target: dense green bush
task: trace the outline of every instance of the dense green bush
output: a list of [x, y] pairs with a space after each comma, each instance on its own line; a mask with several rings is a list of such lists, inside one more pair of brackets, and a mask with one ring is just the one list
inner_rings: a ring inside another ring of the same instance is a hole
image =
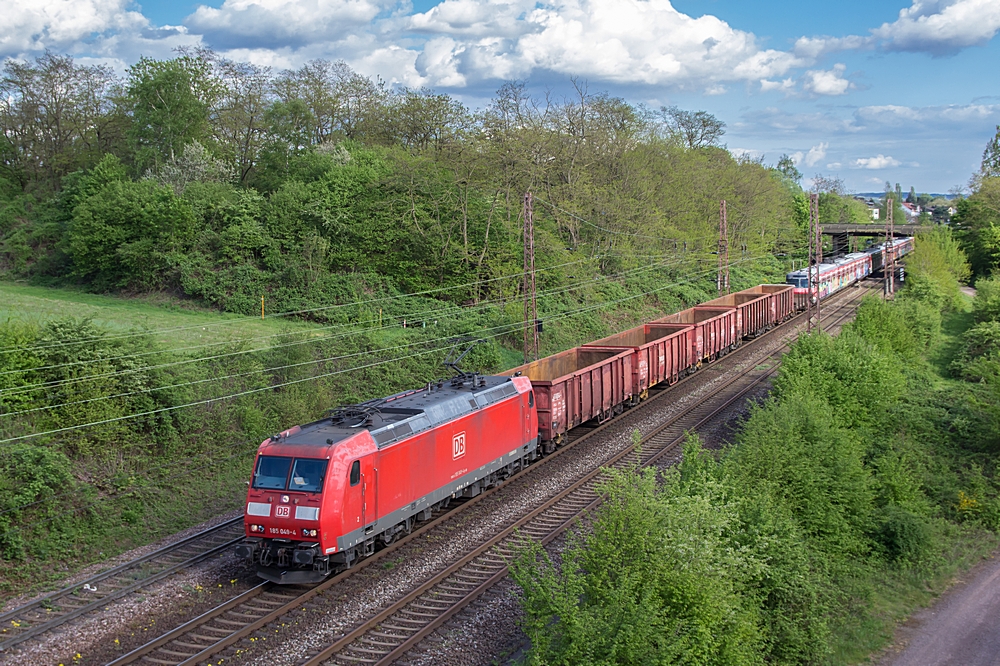
[[1000, 278], [991, 277], [989, 278], [982, 278], [976, 281], [976, 295], [973, 301], [973, 314], [977, 322], [1000, 321]]
[[880, 523], [875, 532], [875, 538], [888, 559], [894, 562], [917, 562], [931, 550], [931, 533], [922, 517], [897, 506], [889, 505], [880, 516]]

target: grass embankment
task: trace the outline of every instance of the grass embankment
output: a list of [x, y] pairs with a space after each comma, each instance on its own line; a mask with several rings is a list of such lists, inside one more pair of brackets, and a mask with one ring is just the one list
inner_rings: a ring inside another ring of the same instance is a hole
[[[356, 300], [325, 311], [322, 323], [277, 319], [234, 318], [171, 300], [107, 298], [65, 290], [0, 284], [6, 312], [0, 323], [0, 361], [0, 439], [12, 439], [0, 448], [0, 590], [6, 596], [50, 585], [86, 565], [150, 542], [242, 504], [251, 459], [260, 440], [275, 431], [319, 418], [331, 407], [390, 394], [448, 374], [440, 362], [459, 336], [486, 338], [462, 364], [469, 369], [496, 371], [519, 364], [521, 300], [460, 307], [441, 300], [374, 291], [359, 283]], [[656, 264], [635, 269], [614, 279], [584, 265], [569, 275], [546, 276], [538, 306], [545, 324], [541, 353], [553, 353], [711, 298], [713, 286], [699, 266], [674, 273]], [[782, 267], [766, 262], [752, 270], [736, 269], [732, 282], [740, 287], [778, 279]], [[19, 437], [64, 429], [73, 429], [25, 439]], [[98, 421], [105, 424], [77, 429], [72, 426]], [[241, 392], [243, 396], [204, 403]]]
[[953, 577], [996, 548], [1000, 526], [1000, 483], [995, 458], [1000, 442], [998, 384], [988, 384], [1000, 375], [1000, 322], [985, 319], [1000, 312], [1000, 281], [993, 309], [978, 291], [972, 330], [958, 291], [958, 279], [968, 271], [946, 231], [919, 242], [909, 265], [907, 287], [892, 304], [867, 298], [854, 321], [835, 339], [820, 333], [801, 337], [786, 355], [771, 398], [753, 411], [731, 446], [717, 456], [703, 450], [693, 437], [678, 468], [658, 476], [649, 470], [613, 474], [606, 485], [608, 500], [596, 516], [594, 531], [573, 543], [556, 564], [536, 547], [525, 550], [513, 570], [524, 591], [527, 632], [533, 645], [527, 661], [537, 664], [671, 663], [750, 664], [858, 663], [886, 644], [896, 622], [931, 600]]
[[49, 322], [71, 318], [86, 319], [110, 335], [149, 330], [152, 342], [168, 347], [219, 342], [299, 331], [308, 332], [315, 325], [288, 317], [261, 319], [200, 308], [188, 301], [164, 295], [145, 296], [132, 298], [95, 294], [69, 288], [52, 288], [5, 282], [0, 282], [0, 321], [17, 321], [41, 327]]

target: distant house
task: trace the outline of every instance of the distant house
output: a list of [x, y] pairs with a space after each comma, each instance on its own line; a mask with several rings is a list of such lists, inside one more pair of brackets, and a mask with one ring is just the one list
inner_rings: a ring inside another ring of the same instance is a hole
[[880, 220], [880, 210], [878, 206], [869, 206], [869, 212], [872, 220]]
[[904, 202], [900, 205], [903, 207], [905, 213], [908, 218], [913, 219], [917, 218], [922, 211], [920, 206], [910, 203]]

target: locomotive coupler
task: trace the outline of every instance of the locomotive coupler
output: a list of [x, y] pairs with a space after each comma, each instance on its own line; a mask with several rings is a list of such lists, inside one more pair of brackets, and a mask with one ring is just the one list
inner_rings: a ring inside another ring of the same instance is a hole
[[315, 557], [318, 553], [317, 547], [315, 544], [303, 545], [300, 544], [295, 550], [293, 554], [292, 560], [294, 564], [304, 566], [312, 565]]
[[257, 550], [258, 550], [263, 539], [255, 538], [249, 538], [237, 546], [235, 552], [236, 556], [241, 559], [246, 559], [253, 560]]

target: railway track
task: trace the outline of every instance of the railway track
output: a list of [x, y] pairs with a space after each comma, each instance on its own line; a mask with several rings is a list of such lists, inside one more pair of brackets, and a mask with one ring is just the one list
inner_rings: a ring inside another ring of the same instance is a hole
[[[420, 529], [364, 560], [348, 571], [311, 588], [263, 583], [111, 662], [111, 666], [137, 663], [190, 665], [204, 663], [214, 656], [248, 638], [264, 627], [321, 600], [330, 590], [345, 580], [393, 553], [409, 542], [493, 494], [496, 488], [435, 517]], [[403, 619], [397, 620], [399, 626], [414, 627], [414, 632], [380, 626], [386, 620], [385, 611], [349, 634], [374, 631], [355, 657], [345, 659], [345, 663], [376, 663], [386, 655], [399, 655], [439, 626], [465, 605], [506, 575], [506, 559], [514, 546], [502, 540], [511, 538], [512, 526], [409, 594], [390, 608], [400, 612], [399, 603], [415, 604], [402, 616], [427, 620], [421, 624]], [[535, 535], [540, 530], [562, 530], [575, 516], [593, 507], [592, 484], [599, 473], [598, 469], [572, 488], [557, 495], [558, 507], [550, 503], [528, 514], [515, 525], [525, 534]], [[576, 429], [566, 444], [544, 460], [551, 461], [617, 423], [613, 420], [604, 424]], [[680, 434], [707, 418], [702, 412], [706, 401], [672, 419], [664, 427], [680, 428]], [[728, 405], [744, 396], [749, 389], [734, 388], [738, 379], [746, 377], [747, 370], [714, 391], [713, 401], [720, 399], [719, 391], [730, 390], [735, 392], [725, 399]], [[751, 349], [802, 322], [802, 315], [797, 315], [768, 334], [744, 345], [741, 349]], [[686, 383], [686, 379], [668, 387], [659, 387], [643, 405], [654, 405]], [[828, 306], [827, 317], [841, 311], [852, 312], [856, 298], [842, 298]], [[309, 663], [319, 663], [344, 647], [345, 635], [334, 652], [323, 651]], [[536, 464], [516, 474], [513, 478], [532, 473], [544, 466]], [[473, 582], [476, 586], [470, 594], [467, 589]], [[455, 604], [444, 604], [445, 599], [453, 600]], [[579, 483], [589, 483], [586, 490]]]
[[[382, 665], [392, 663], [433, 633], [451, 618], [507, 575], [509, 563], [528, 539], [547, 545], [603, 502], [597, 487], [607, 468], [622, 469], [637, 465], [642, 466], [675, 462], [687, 433], [694, 431], [711, 421], [775, 374], [787, 344], [769, 354], [768, 360], [740, 372], [716, 389], [711, 398], [668, 420], [643, 438], [639, 453], [626, 449], [615, 456], [601, 468], [593, 471], [399, 600], [394, 604], [300, 664], [304, 666], [351, 666], [359, 664]], [[865, 295], [863, 290], [856, 298], [833, 306], [834, 321], [824, 318], [826, 326], [836, 327], [852, 314], [855, 302]]]
[[0, 615], [0, 653], [20, 643], [97, 609], [227, 549], [239, 542], [244, 537], [243, 516], [224, 522], [154, 551], [146, 555], [114, 567], [73, 585], [61, 589]]

